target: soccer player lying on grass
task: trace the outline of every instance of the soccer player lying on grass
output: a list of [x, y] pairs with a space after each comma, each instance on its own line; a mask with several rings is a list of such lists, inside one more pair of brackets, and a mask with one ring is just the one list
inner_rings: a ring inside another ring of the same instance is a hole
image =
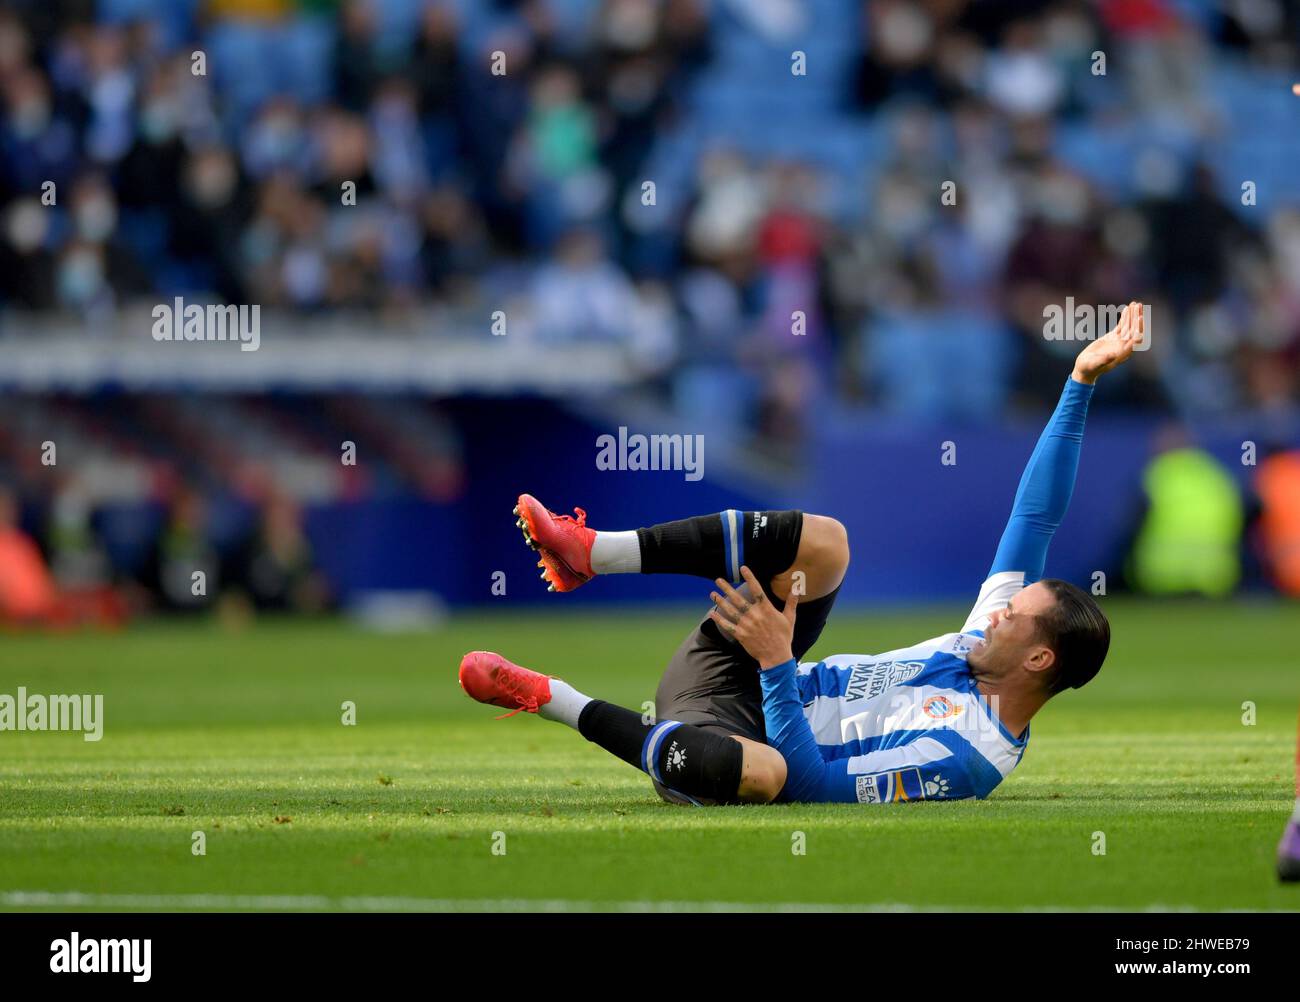
[[879, 803], [892, 801], [986, 797], [1018, 763], [1028, 742], [1030, 718], [1056, 693], [1085, 684], [1099, 671], [1109, 646], [1109, 623], [1090, 595], [1061, 580], [1041, 580], [1047, 549], [1072, 493], [1089, 401], [1096, 378], [1126, 360], [1144, 337], [1141, 306], [1129, 304], [1115, 329], [1085, 348], [1026, 466], [992, 568], [961, 631], [876, 656], [844, 655], [798, 664], [821, 633], [850, 559], [845, 529], [834, 519], [793, 511], [725, 512], [624, 532], [598, 532], [585, 526], [585, 513], [558, 517], [525, 493], [515, 512], [553, 590], [570, 591], [601, 573], [682, 573], [716, 578], [715, 607], [675, 652], [658, 687], [654, 722], [631, 710], [587, 697], [559, 679], [523, 668], [492, 652], [471, 652], [460, 664], [459, 683], [475, 700], [561, 722], [651, 776], [660, 795], [673, 802], [703, 804], [782, 801]]

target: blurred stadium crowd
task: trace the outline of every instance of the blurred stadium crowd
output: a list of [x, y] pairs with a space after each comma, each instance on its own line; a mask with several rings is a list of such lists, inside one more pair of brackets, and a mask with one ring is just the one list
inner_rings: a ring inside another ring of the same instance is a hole
[[[839, 406], [937, 420], [986, 420], [1053, 401], [1073, 345], [1044, 338], [1045, 306], [1146, 301], [1154, 312], [1154, 346], [1107, 389], [1127, 405], [1191, 421], [1246, 417], [1286, 423], [1300, 412], [1300, 178], [1293, 169], [1300, 8], [1283, 0], [250, 0], [13, 0], [0, 13], [0, 333], [24, 338], [34, 317], [97, 329], [128, 305], [186, 299], [260, 304], [311, 321], [338, 314], [370, 318], [357, 326], [419, 314], [432, 347], [506, 307], [523, 335], [568, 351], [594, 341], [623, 345], [645, 373], [645, 386], [683, 419], [736, 428], [776, 454], [797, 452], [811, 423]], [[124, 452], [185, 456], [200, 477], [238, 486], [272, 510], [282, 489], [298, 501], [347, 496], [356, 483], [323, 442], [339, 408], [370, 414], [385, 475], [435, 498], [458, 484], [456, 434], [429, 404], [358, 405], [341, 398], [195, 401], [177, 393], [110, 403], [33, 394], [9, 398], [0, 435], [0, 476], [48, 492], [30, 447], [54, 424], [104, 448], [103, 477], [131, 478]], [[246, 487], [260, 476], [190, 412], [239, 414], [282, 484]], [[955, 205], [940, 202], [946, 181], [955, 182]], [[58, 187], [54, 206], [41, 202], [47, 181]], [[790, 336], [796, 310], [807, 336]]]
[[[300, 0], [110, 0], [54, 4], [19, 1], [0, 14], [0, 86], [4, 97], [0, 297], [6, 306], [94, 315], [108, 305], [184, 294], [312, 312], [350, 307], [387, 312], [429, 302], [475, 310], [524, 296], [545, 339], [640, 339], [671, 368], [683, 396], [727, 387], [768, 435], [785, 435], [825, 387], [910, 413], [995, 414], [1016, 394], [1051, 399], [1057, 369], [1042, 335], [1044, 303], [1119, 304], [1148, 293], [1166, 342], [1141, 377], [1144, 400], [1185, 413], [1295, 406], [1300, 314], [1300, 184], [1285, 153], [1300, 32], [1300, 10], [1279, 0], [950, 0], [850, 2], [839, 0]], [[823, 351], [812, 374], [791, 363], [790, 314], [802, 308]], [[60, 185], [57, 212], [42, 211], [40, 184]], [[342, 182], [356, 182], [359, 212], [340, 204]], [[939, 204], [944, 180], [957, 182], [956, 206]], [[953, 367], [979, 375], [955, 387], [945, 374]], [[794, 49], [807, 54], [806, 76], [790, 72]], [[1255, 182], [1258, 204], [1242, 205], [1241, 184]], [[644, 181], [655, 182], [655, 206], [642, 205]], [[194, 50], [205, 53], [206, 75], [192, 74]], [[503, 54], [505, 75], [493, 76], [492, 52]]]

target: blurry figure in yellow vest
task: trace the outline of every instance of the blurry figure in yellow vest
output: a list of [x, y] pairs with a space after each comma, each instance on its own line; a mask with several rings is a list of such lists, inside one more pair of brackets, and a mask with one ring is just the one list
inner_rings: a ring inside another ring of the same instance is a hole
[[1259, 517], [1256, 525], [1262, 558], [1271, 579], [1278, 589], [1288, 595], [1300, 597], [1300, 450], [1274, 452], [1260, 463], [1255, 476], [1254, 487], [1259, 506]]
[[1130, 556], [1129, 577], [1137, 591], [1155, 595], [1180, 595], [1227, 596], [1237, 587], [1241, 576], [1240, 548], [1245, 520], [1244, 505], [1240, 489], [1224, 466], [1210, 454], [1190, 444], [1182, 430], [1164, 430], [1157, 438], [1158, 453], [1145, 468], [1142, 483], [1148, 506]]

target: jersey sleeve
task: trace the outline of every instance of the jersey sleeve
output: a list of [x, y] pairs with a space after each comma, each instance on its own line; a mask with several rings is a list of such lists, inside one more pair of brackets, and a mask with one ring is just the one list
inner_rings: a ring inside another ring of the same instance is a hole
[[844, 759], [845, 779], [851, 782], [852, 799], [862, 803], [886, 803], [925, 799], [965, 799], [982, 795], [978, 783], [967, 770], [965, 758], [934, 737], [924, 737], [902, 746]]
[[788, 775], [779, 799], [785, 801], [882, 803], [921, 799], [959, 799], [978, 795], [977, 785], [968, 774], [963, 755], [936, 737], [923, 737], [904, 746], [846, 758], [825, 760], [805, 717], [796, 679], [797, 663], [793, 660], [760, 673], [767, 742], [784, 756]]
[[1094, 385], [1077, 382], [1071, 377], [1066, 383], [1056, 409], [1041, 435], [1022, 473], [1010, 516], [1001, 538], [991, 568], [962, 630], [983, 629], [993, 611], [1005, 607], [1017, 591], [1041, 578], [1049, 545], [1067, 510], [1075, 482], [1088, 406]]
[[983, 584], [976, 601], [962, 627], [961, 632], [981, 631], [988, 625], [992, 613], [1007, 606], [1014, 595], [1026, 586], [1026, 574], [1022, 571], [1002, 571], [990, 575]]

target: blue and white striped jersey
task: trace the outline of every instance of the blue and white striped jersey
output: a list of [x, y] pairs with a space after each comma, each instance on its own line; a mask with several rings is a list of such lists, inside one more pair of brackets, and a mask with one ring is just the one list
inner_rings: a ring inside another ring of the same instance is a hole
[[824, 761], [844, 760], [859, 802], [874, 803], [923, 799], [985, 797], [1021, 761], [1030, 733], [1013, 736], [1002, 726], [988, 700], [980, 694], [966, 663], [966, 654], [980, 641], [992, 611], [1004, 607], [1025, 582], [1023, 573], [1007, 572], [990, 577], [961, 631], [940, 636], [912, 646], [875, 655], [844, 654], [798, 665], [796, 679], [804, 714]]

